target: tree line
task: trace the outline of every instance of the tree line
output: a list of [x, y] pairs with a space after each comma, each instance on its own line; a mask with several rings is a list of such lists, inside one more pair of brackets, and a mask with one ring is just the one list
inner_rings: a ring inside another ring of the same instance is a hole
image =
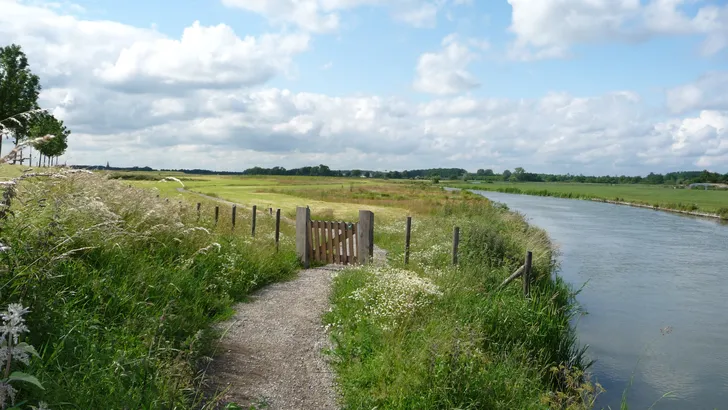
[[[31, 141], [49, 135], [54, 138], [37, 142], [32, 145], [38, 152], [38, 165], [44, 164], [49, 165], [67, 150], [67, 139], [71, 132], [63, 123], [51, 114], [39, 107], [38, 100], [41, 89], [40, 78], [31, 71], [29, 62], [27, 57], [19, 45], [12, 44], [0, 48], [0, 150], [4, 139], [12, 139], [12, 144], [16, 146], [24, 141]], [[26, 158], [21, 150], [13, 159], [13, 163], [32, 162], [32, 151]]]

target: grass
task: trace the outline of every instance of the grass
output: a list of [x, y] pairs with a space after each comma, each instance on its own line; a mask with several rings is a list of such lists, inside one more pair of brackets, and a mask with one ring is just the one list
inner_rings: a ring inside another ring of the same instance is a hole
[[[569, 320], [577, 311], [570, 288], [553, 275], [556, 268], [551, 246], [544, 232], [529, 226], [523, 218], [466, 191], [448, 193], [429, 183], [302, 177], [233, 177], [174, 175], [184, 183], [158, 181], [168, 173], [140, 173], [118, 180], [107, 180], [102, 173], [68, 178], [24, 181], [12, 206], [14, 214], [2, 222], [0, 241], [13, 247], [0, 274], [2, 299], [29, 304], [30, 341], [42, 355], [26, 370], [39, 378], [46, 390], [23, 390], [22, 399], [45, 400], [53, 408], [105, 408], [110, 403], [119, 408], [193, 408], [213, 405], [202, 394], [205, 363], [217, 336], [210, 325], [230, 315], [232, 304], [263, 284], [290, 277], [298, 266], [293, 250], [292, 227], [285, 224], [280, 254], [275, 254], [272, 244], [273, 218], [259, 213], [256, 239], [232, 230], [229, 206], [197, 194], [201, 193], [245, 205], [280, 208], [291, 217], [297, 206], [308, 204], [316, 218], [354, 220], [359, 209], [375, 211], [375, 243], [389, 251], [389, 268], [351, 268], [339, 274], [333, 284], [332, 307], [325, 319], [335, 343], [332, 352], [339, 384], [346, 408], [430, 409], [435, 408], [491, 408], [496, 409], [589, 408], [599, 388], [589, 381]], [[531, 298], [525, 300], [517, 282], [501, 290], [496, 286], [520, 265], [526, 250], [534, 251], [534, 279]], [[449, 266], [452, 227], [461, 226], [460, 266]], [[410, 264], [403, 265], [405, 215], [414, 216]], [[251, 214], [239, 208], [238, 229], [247, 233]], [[219, 225], [212, 225], [213, 206], [221, 206]], [[193, 203], [203, 203], [199, 222]]]
[[682, 211], [693, 211], [716, 214], [728, 220], [728, 191], [723, 190], [681, 189], [674, 189], [670, 186], [652, 185], [620, 185], [569, 183], [510, 183], [470, 184], [457, 183], [448, 185], [453, 187], [509, 193], [581, 199], [597, 199], [624, 202]]
[[[259, 216], [257, 238], [231, 230], [229, 209], [223, 212], [216, 228], [209, 214], [203, 214], [200, 222], [191, 204], [157, 197], [154, 191], [129, 187], [127, 183], [105, 179], [101, 175], [75, 174], [60, 178], [30, 179], [20, 182], [9, 216], [0, 222], [0, 241], [12, 248], [0, 259], [0, 298], [4, 302], [20, 302], [31, 309], [27, 317], [30, 332], [29, 341], [41, 355], [24, 370], [40, 379], [45, 390], [34, 388], [21, 390], [16, 399], [34, 404], [41, 400], [54, 409], [85, 408], [193, 408], [213, 405], [201, 393], [204, 380], [202, 372], [218, 335], [210, 325], [231, 315], [231, 306], [255, 289], [269, 283], [291, 277], [299, 266], [295, 255], [291, 227], [284, 226], [280, 253], [275, 253], [272, 217]], [[237, 216], [240, 226], [250, 222], [246, 212]]]
[[[414, 213], [410, 265], [403, 264], [404, 220], [375, 225], [375, 241], [390, 250], [390, 268], [362, 268], [345, 271], [335, 279], [331, 310], [326, 319], [336, 346], [333, 351], [339, 383], [347, 408], [427, 409], [446, 408], [474, 409], [479, 408], [499, 409], [590, 408], [599, 389], [584, 376], [583, 351], [578, 349], [568, 321], [576, 311], [569, 288], [552, 274], [555, 267], [550, 244], [544, 232], [529, 226], [521, 217], [466, 194], [450, 196], [431, 190], [428, 199], [442, 198], [440, 206], [430, 206], [426, 212]], [[536, 276], [530, 300], [525, 299], [518, 284], [498, 290], [499, 283], [520, 265], [526, 249], [534, 251]], [[461, 226], [461, 264], [457, 267], [449, 266], [452, 226]]]

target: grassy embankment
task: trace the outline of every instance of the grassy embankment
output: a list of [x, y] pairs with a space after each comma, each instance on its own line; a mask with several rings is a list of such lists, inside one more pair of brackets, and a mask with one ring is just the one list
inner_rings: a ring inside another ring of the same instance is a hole
[[[232, 304], [267, 283], [291, 277], [299, 265], [295, 257], [292, 228], [284, 225], [280, 253], [276, 253], [272, 236], [274, 223], [271, 217], [258, 216], [258, 234], [253, 240], [244, 228], [232, 234], [229, 208], [222, 208], [218, 228], [213, 226], [209, 202], [199, 223], [192, 205], [158, 197], [154, 191], [129, 187], [127, 182], [111, 181], [96, 175], [76, 174], [61, 178], [36, 178], [20, 181], [7, 218], [0, 221], [0, 242], [12, 248], [0, 256], [0, 310], [17, 301], [31, 310], [26, 316], [30, 333], [27, 339], [41, 354], [28, 365], [13, 365], [13, 370], [22, 370], [39, 378], [44, 391], [26, 383], [16, 384], [18, 401], [36, 405], [42, 399], [53, 409], [82, 409], [125, 408], [129, 409], [196, 408], [202, 403], [202, 370], [218, 336], [210, 325], [230, 315]], [[249, 214], [240, 212], [237, 223], [249, 227]], [[158, 184], [171, 194], [177, 182]], [[13, 173], [12, 167], [3, 167], [0, 171]]]
[[[382, 183], [378, 185], [321, 189], [288, 189], [288, 194], [333, 204], [354, 203], [359, 208], [390, 208], [391, 213], [375, 216], [375, 244], [389, 250], [389, 267], [345, 270], [334, 281], [332, 309], [325, 319], [335, 342], [333, 353], [338, 380], [347, 408], [426, 409], [441, 408], [539, 409], [544, 408], [591, 408], [597, 388], [584, 378], [582, 352], [578, 348], [568, 319], [576, 312], [571, 292], [561, 280], [552, 276], [555, 266], [550, 242], [543, 231], [527, 225], [523, 218], [493, 205], [482, 197], [464, 192], [447, 193], [428, 184]], [[521, 264], [526, 250], [533, 250], [535, 279], [530, 300], [524, 298], [519, 282], [499, 290], [498, 285]], [[452, 231], [454, 226], [461, 226], [460, 266], [450, 266]], [[410, 265], [403, 264], [406, 213], [413, 215]]]
[[568, 183], [499, 183], [469, 184], [461, 183], [447, 183], [447, 186], [469, 189], [541, 196], [621, 202], [647, 206], [659, 209], [714, 214], [728, 220], [728, 191], [723, 190], [681, 189], [674, 189], [670, 186], [646, 185], [619, 185]]

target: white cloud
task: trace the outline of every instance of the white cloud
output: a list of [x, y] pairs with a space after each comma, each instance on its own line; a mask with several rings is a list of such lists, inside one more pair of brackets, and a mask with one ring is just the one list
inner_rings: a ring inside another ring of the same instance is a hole
[[481, 83], [467, 70], [467, 66], [478, 57], [468, 45], [464, 44], [454, 35], [449, 35], [442, 40], [442, 50], [435, 53], [430, 52], [422, 54], [419, 58], [416, 70], [416, 77], [413, 85], [416, 91], [439, 95], [455, 94], [478, 87]]
[[389, 8], [394, 19], [416, 27], [435, 27], [439, 12], [447, 7], [471, 4], [469, 1], [459, 0], [318, 0], [221, 0], [224, 5], [241, 9], [260, 14], [266, 17], [272, 22], [279, 25], [289, 23], [309, 32], [324, 33], [335, 31], [341, 27], [341, 12], [364, 6], [373, 6]]
[[675, 114], [681, 114], [690, 111], [706, 109], [728, 110], [728, 72], [711, 72], [702, 76], [694, 82], [676, 87], [668, 90], [666, 94], [666, 104], [670, 111]]
[[704, 41], [701, 49], [704, 54], [715, 54], [728, 46], [728, 6], [703, 5], [694, 15], [688, 15], [683, 7], [694, 0], [651, 0], [645, 3], [638, 0], [508, 0], [512, 8], [512, 21], [509, 29], [516, 37], [509, 52], [511, 58], [525, 60], [568, 57], [572, 45], [613, 41], [641, 41], [656, 35], [704, 35]]
[[[229, 27], [192, 24], [178, 40], [155, 31], [107, 21], [87, 21], [54, 11], [1, 0], [3, 12], [0, 16], [0, 38], [21, 44], [43, 83], [41, 106], [52, 109], [73, 131], [66, 160], [71, 163], [153, 166], [157, 167], [238, 170], [255, 165], [292, 167], [322, 163], [338, 168], [416, 168], [440, 166], [501, 169], [522, 166], [529, 170], [549, 172], [630, 173], [719, 166], [726, 158], [726, 121], [728, 109], [717, 84], [726, 84], [724, 74], [716, 73], [695, 82], [701, 98], [672, 97], [676, 118], [654, 118], [637, 94], [625, 91], [586, 97], [556, 91], [540, 98], [520, 99], [475, 98], [471, 95], [444, 97], [477, 86], [466, 65], [489, 45], [482, 41], [451, 36], [443, 40], [441, 51], [421, 56], [416, 85], [423, 91], [441, 95], [440, 99], [419, 103], [398, 98], [377, 96], [333, 96], [268, 88], [263, 83], [272, 76], [286, 73], [294, 56], [307, 48], [308, 36], [297, 34], [239, 38]], [[678, 117], [686, 110], [705, 110], [699, 115]], [[192, 61], [189, 55], [202, 57]]]

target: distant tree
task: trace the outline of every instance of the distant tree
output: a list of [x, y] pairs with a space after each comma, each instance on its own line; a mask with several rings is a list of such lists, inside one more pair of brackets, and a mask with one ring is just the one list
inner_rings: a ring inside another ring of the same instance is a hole
[[511, 171], [506, 169], [503, 173], [503, 179], [506, 181], [508, 181], [512, 174]]
[[42, 142], [35, 145], [35, 148], [43, 155], [49, 158], [54, 158], [63, 154], [67, 148], [67, 139], [71, 132], [64, 126], [62, 121], [58, 120], [53, 116], [49, 114], [42, 114], [31, 121], [29, 129], [29, 137], [34, 139], [49, 135], [54, 136], [51, 140]]
[[[26, 136], [28, 131], [28, 118], [18, 117], [18, 115], [39, 108], [37, 102], [41, 87], [38, 76], [33, 74], [29, 68], [28, 61], [20, 46], [13, 44], [5, 47], [0, 47], [0, 120], [5, 129], [14, 135], [16, 142]], [[2, 147], [2, 135], [0, 135], [0, 150]], [[12, 117], [17, 121], [8, 121]]]
[[440, 177], [438, 176], [433, 176], [432, 178], [432, 182], [435, 184], [439, 184], [440, 180]]
[[479, 169], [476, 171], [476, 175], [479, 176], [485, 176], [485, 170], [483, 169]]
[[351, 171], [351, 176], [354, 177], [361, 177], [362, 173], [362, 171], [357, 169]]
[[484, 171], [484, 175], [487, 176], [493, 176], [495, 175], [492, 169], [487, 169]]

